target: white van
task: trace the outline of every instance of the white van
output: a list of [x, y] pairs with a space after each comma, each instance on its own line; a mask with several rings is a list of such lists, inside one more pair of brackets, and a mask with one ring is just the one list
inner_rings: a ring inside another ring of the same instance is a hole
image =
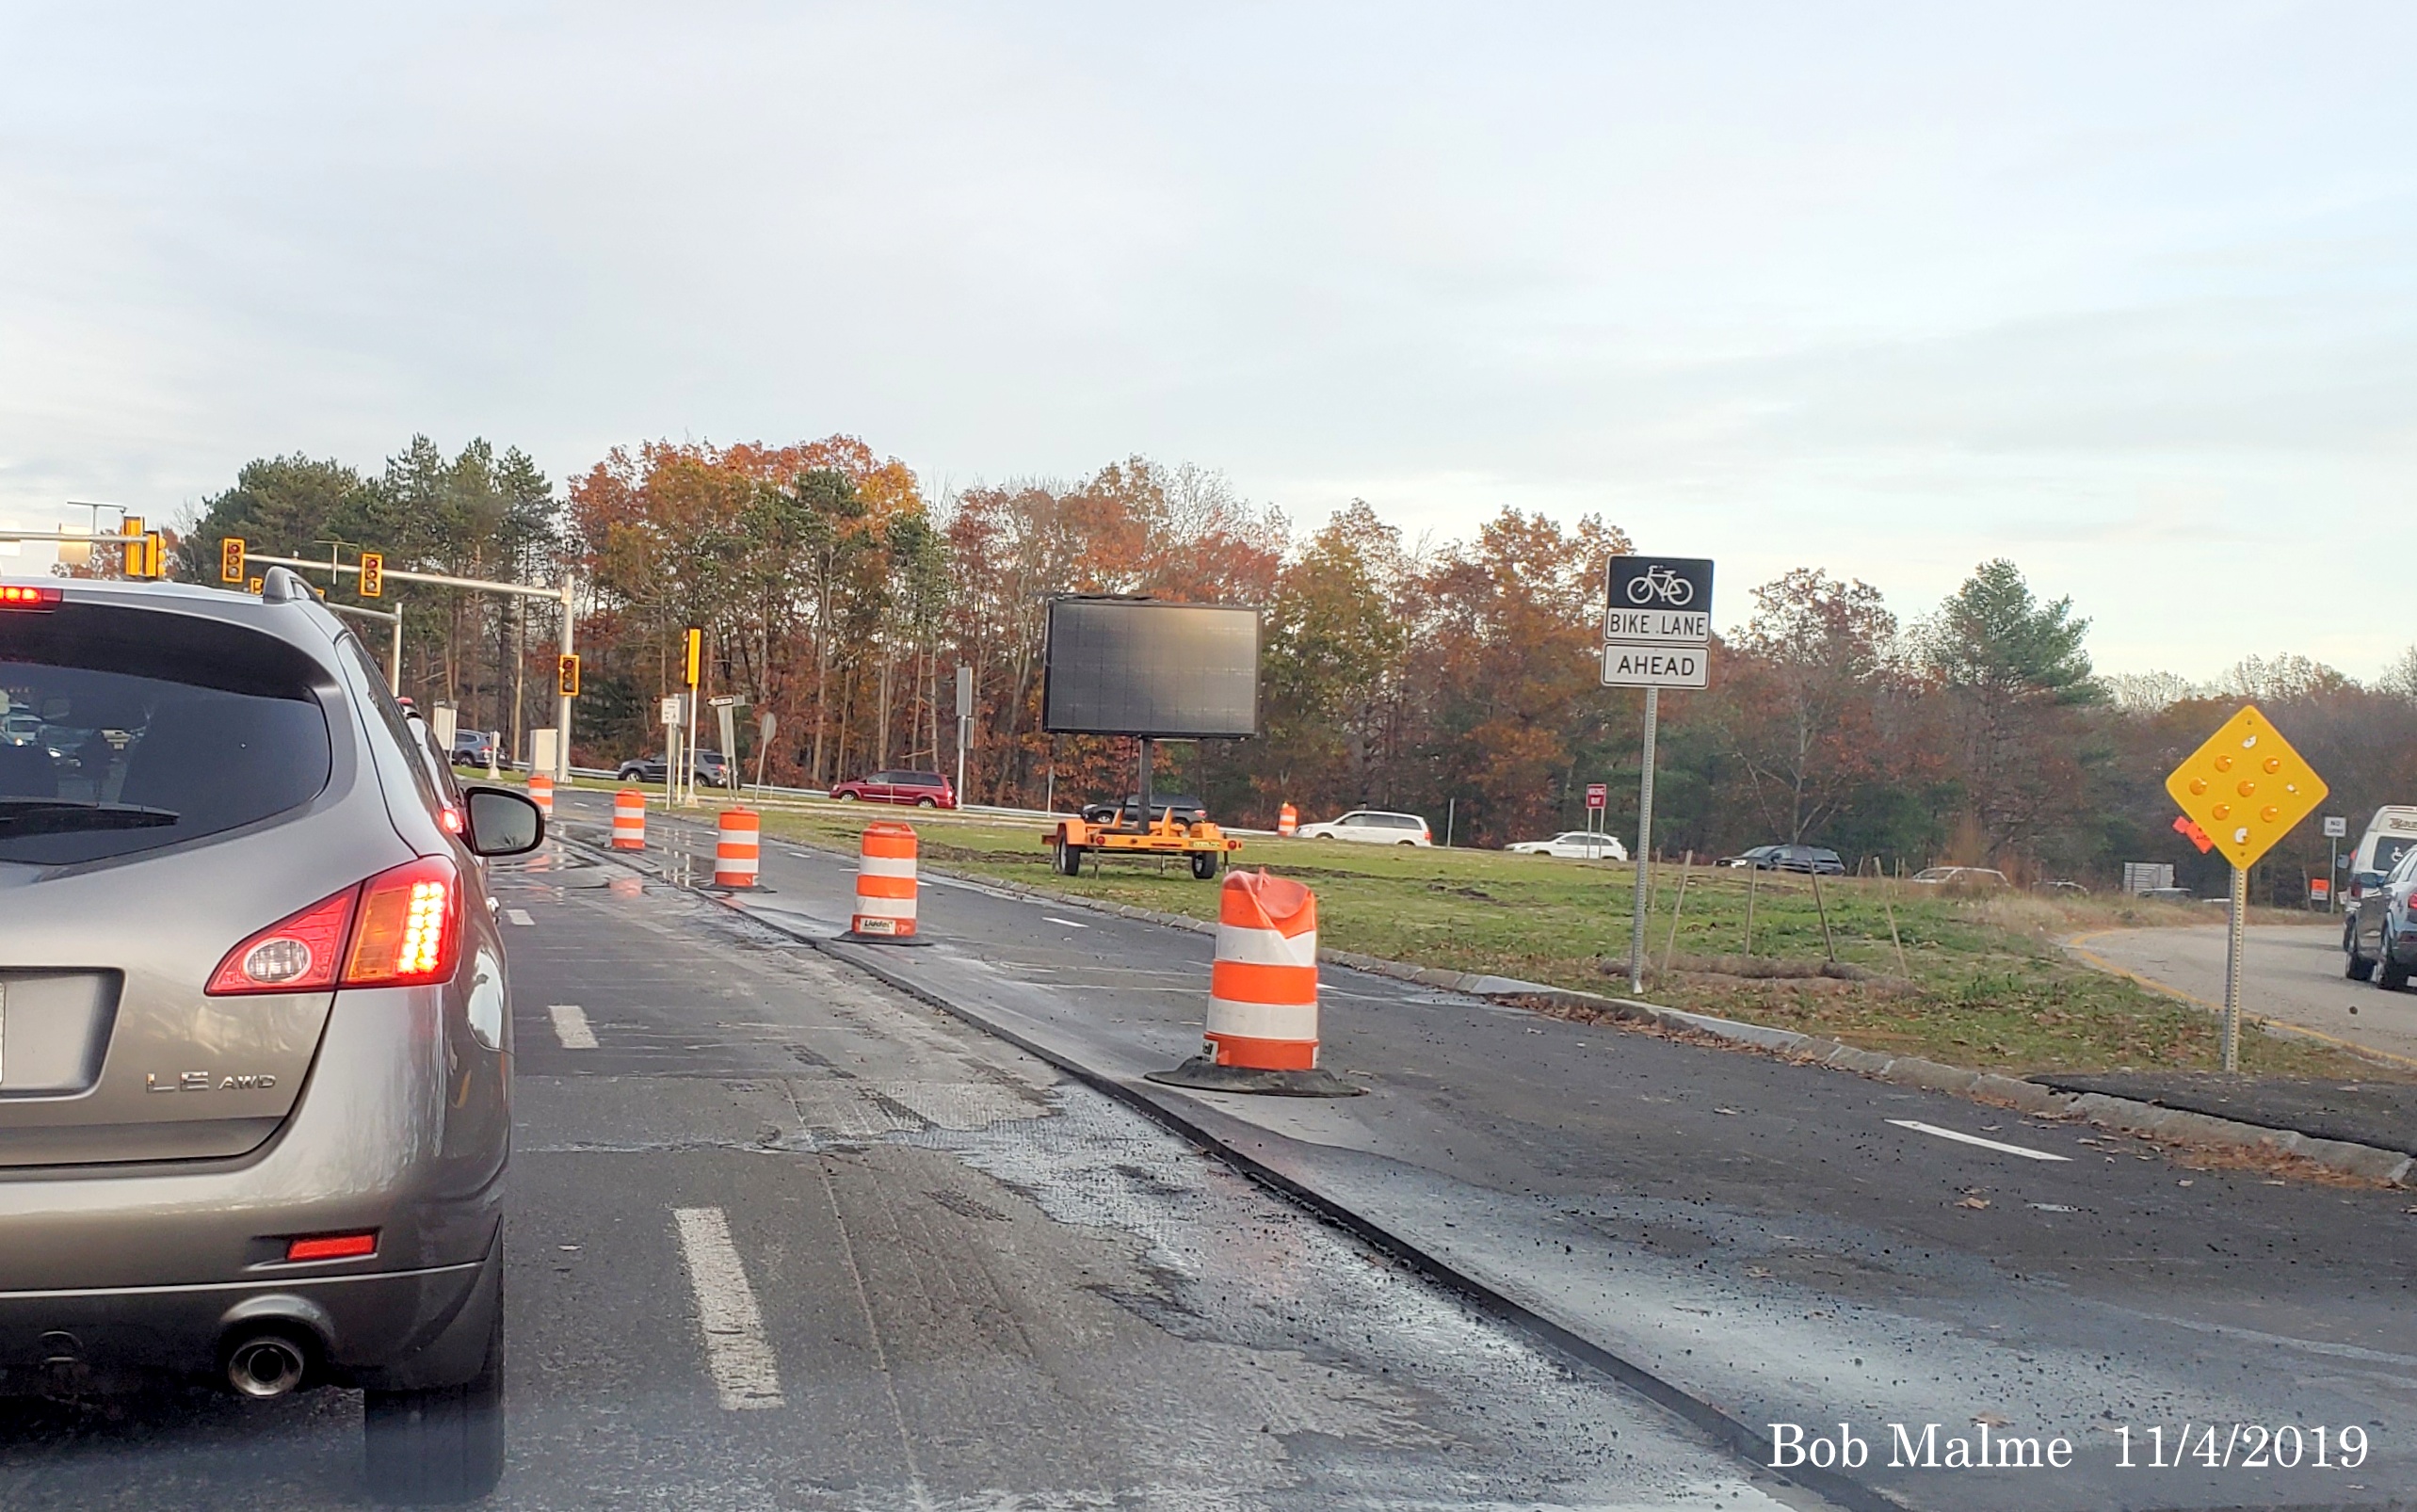
[[2391, 872], [2403, 854], [2417, 846], [2417, 806], [2385, 806], [2377, 810], [2350, 860], [2344, 903], [2354, 906], [2364, 892], [2377, 885], [2382, 876]]

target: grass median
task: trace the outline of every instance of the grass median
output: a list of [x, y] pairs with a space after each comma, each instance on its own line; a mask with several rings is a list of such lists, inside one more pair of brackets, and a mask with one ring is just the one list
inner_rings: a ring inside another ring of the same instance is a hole
[[[2219, 1029], [2213, 1014], [2072, 961], [2056, 941], [2092, 928], [2217, 923], [2216, 909], [2110, 897], [1995, 893], [1960, 894], [1893, 881], [1823, 878], [1818, 894], [1807, 877], [1701, 867], [1669, 865], [1656, 868], [1648, 931], [1649, 995], [1657, 1003], [1962, 1065], [2016, 1071], [2219, 1067]], [[1299, 880], [1317, 892], [1322, 943], [1333, 948], [1452, 970], [1485, 973], [1624, 996], [1635, 879], [1632, 866], [1464, 849], [1390, 847], [1250, 836], [1235, 861]], [[864, 823], [886, 818], [915, 824], [925, 860], [960, 873], [1213, 920], [1218, 886], [1192, 878], [1182, 862], [1115, 861], [1075, 878], [1053, 871], [1040, 824], [809, 801], [764, 809], [765, 832], [852, 849]], [[2253, 1074], [2376, 1079], [2403, 1075], [2317, 1044], [2249, 1032], [2243, 1037], [2243, 1069]], [[2306, 915], [2258, 909], [2256, 923], [2303, 923]]]

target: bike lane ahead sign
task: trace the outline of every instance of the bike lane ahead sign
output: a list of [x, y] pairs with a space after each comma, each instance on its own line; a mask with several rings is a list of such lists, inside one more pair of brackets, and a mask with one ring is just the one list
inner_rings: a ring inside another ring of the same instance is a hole
[[1700, 687], [1707, 686], [1714, 562], [1709, 559], [1636, 555], [1610, 558], [1607, 569], [1603, 683], [1606, 686]]

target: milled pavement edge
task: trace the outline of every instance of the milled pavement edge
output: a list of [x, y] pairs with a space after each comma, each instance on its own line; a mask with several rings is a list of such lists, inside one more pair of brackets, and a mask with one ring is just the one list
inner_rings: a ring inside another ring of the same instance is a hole
[[[1677, 1034], [1690, 1035], [1902, 1086], [1954, 1095], [2033, 1116], [2084, 1121], [2099, 1127], [2164, 1141], [2267, 1151], [2303, 1159], [2325, 1168], [2393, 1186], [2417, 1187], [2417, 1155], [2353, 1142], [2337, 1140], [2099, 1093], [2065, 1093], [2019, 1078], [1915, 1057], [1866, 1051], [1832, 1039], [1619, 998], [1485, 973], [1459, 973], [1320, 947], [1319, 959], [1358, 971], [1493, 1001], [1580, 1008]], [[925, 864], [924, 872], [1035, 901], [1060, 904], [1203, 934], [1215, 934], [1215, 924], [1184, 915], [1089, 898]], [[833, 847], [781, 835], [780, 843], [843, 860], [855, 858]]]

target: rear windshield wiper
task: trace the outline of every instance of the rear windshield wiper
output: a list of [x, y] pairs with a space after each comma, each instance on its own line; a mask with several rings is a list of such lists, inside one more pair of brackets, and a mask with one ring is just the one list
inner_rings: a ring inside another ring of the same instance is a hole
[[139, 805], [0, 796], [0, 837], [161, 827], [176, 824], [182, 816], [177, 812]]

